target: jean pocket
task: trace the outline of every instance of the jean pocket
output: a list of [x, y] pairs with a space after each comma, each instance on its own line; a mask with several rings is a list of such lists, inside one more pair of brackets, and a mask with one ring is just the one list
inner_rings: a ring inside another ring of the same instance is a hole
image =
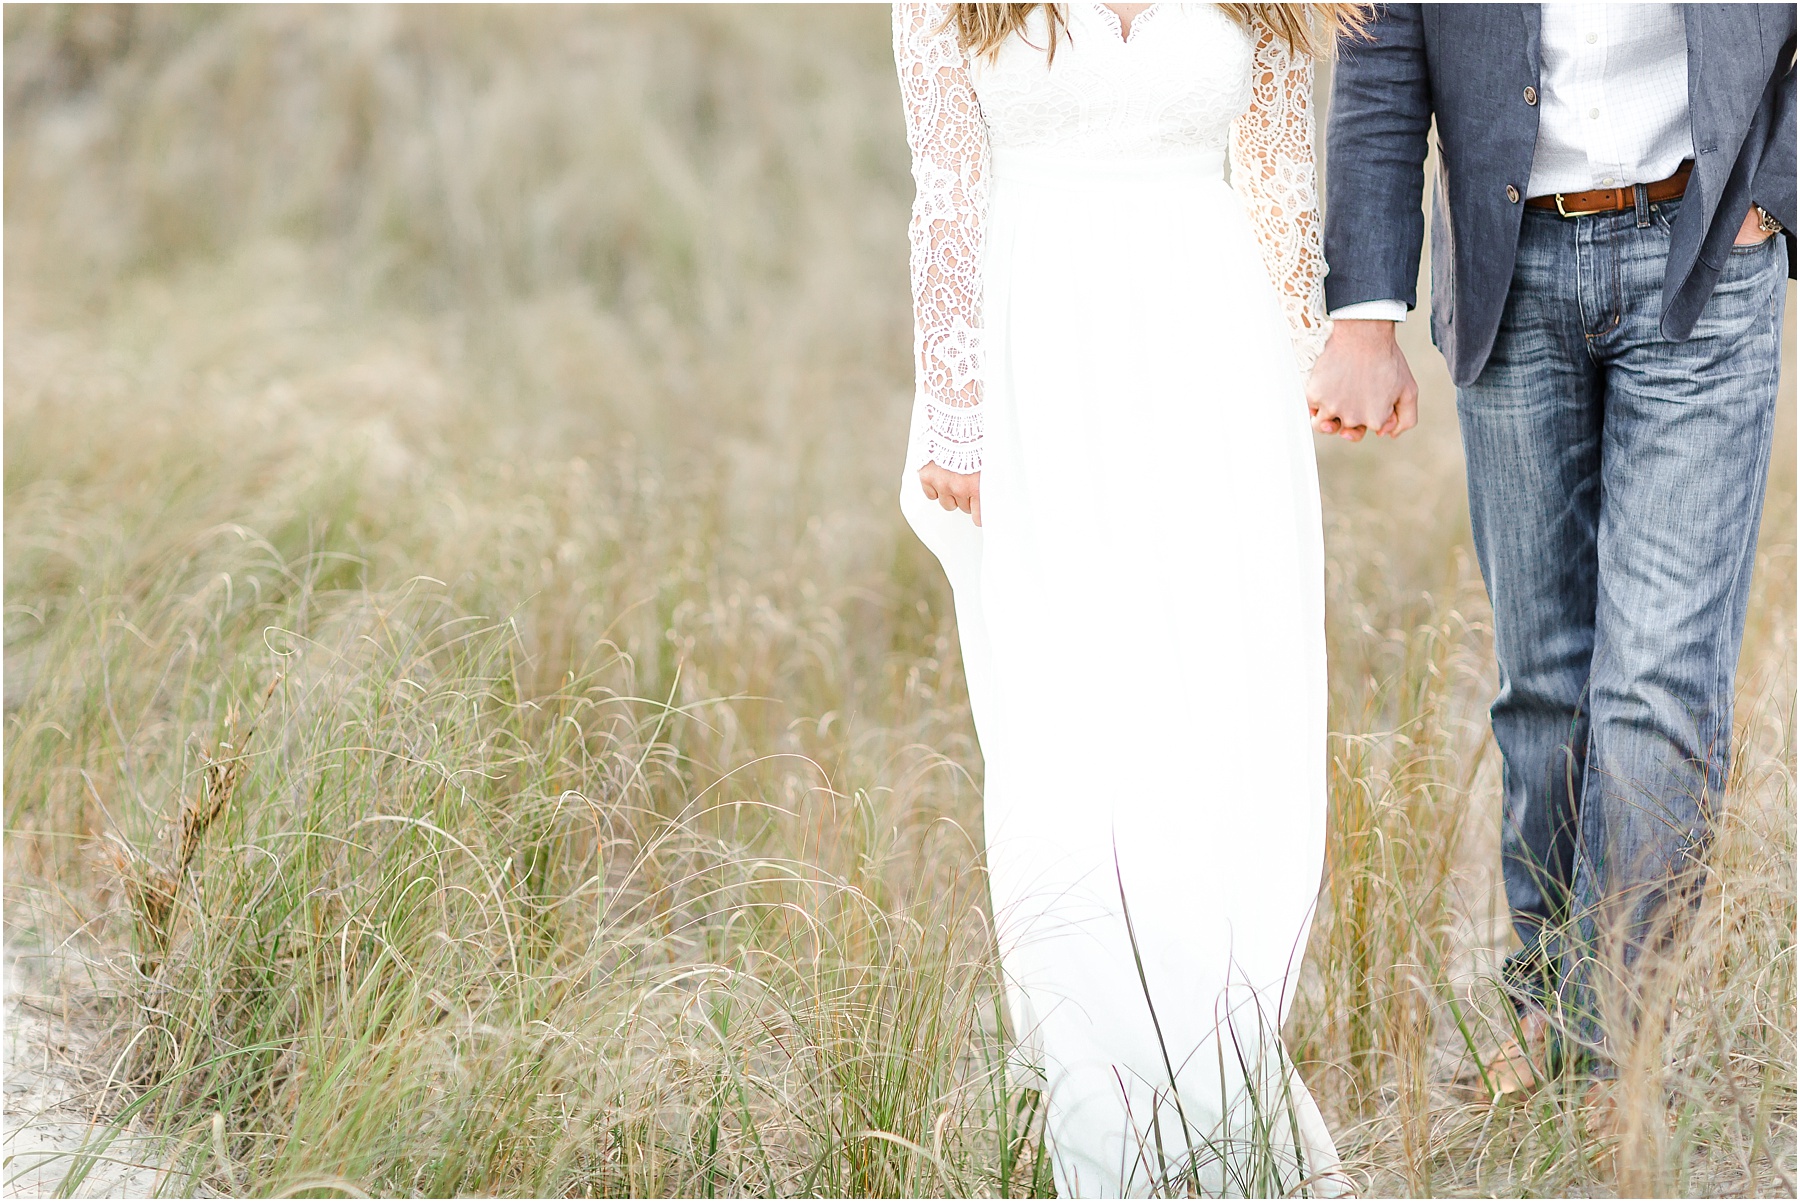
[[1760, 241], [1741, 245], [1734, 243], [1730, 253], [1734, 256], [1749, 255], [1763, 251], [1779, 239], [1779, 235], [1772, 233]]

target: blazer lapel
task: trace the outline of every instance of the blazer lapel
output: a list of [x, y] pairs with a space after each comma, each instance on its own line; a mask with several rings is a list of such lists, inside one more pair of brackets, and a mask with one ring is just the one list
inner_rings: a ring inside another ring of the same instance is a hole
[[1704, 160], [1712, 149], [1713, 131], [1702, 128], [1705, 116], [1701, 102], [1700, 86], [1704, 76], [1708, 35], [1706, 6], [1698, 4], [1682, 4], [1682, 10], [1687, 46], [1687, 72], [1691, 134], [1697, 157]]
[[1525, 54], [1531, 77], [1535, 84], [1541, 84], [1541, 57], [1540, 50], [1542, 5], [1531, 3], [1516, 5], [1525, 33]]

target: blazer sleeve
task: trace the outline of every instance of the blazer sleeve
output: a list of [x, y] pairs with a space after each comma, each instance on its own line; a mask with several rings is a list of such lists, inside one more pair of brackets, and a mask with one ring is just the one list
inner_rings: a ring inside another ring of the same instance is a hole
[[1422, 206], [1425, 157], [1433, 110], [1420, 4], [1378, 5], [1363, 36], [1348, 35], [1339, 41], [1327, 135], [1324, 253], [1329, 270], [1325, 282], [1327, 308], [1334, 310], [1370, 300], [1400, 299], [1413, 309], [1424, 234]]
[[1752, 182], [1752, 201], [1783, 223], [1788, 246], [1791, 279], [1795, 274], [1796, 226], [1800, 224], [1796, 214], [1796, 77], [1791, 38], [1783, 54], [1788, 64], [1785, 73], [1776, 86], [1776, 111], [1770, 138]]

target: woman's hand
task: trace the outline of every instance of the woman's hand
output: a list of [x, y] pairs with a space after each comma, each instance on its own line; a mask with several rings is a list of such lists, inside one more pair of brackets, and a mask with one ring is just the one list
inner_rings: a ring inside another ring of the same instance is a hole
[[960, 510], [971, 515], [976, 526], [981, 526], [980, 489], [981, 473], [961, 474], [949, 471], [935, 463], [928, 463], [918, 472], [921, 485], [927, 498], [938, 501], [945, 510]]

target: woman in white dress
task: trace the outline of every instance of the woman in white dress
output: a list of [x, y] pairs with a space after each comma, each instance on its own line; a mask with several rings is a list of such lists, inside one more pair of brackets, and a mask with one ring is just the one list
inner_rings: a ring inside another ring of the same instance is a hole
[[[1047, 1132], [1060, 1195], [1342, 1193], [1331, 1135], [1279, 1042], [1319, 888], [1326, 820], [1323, 558], [1318, 488], [1302, 378], [1325, 334], [1312, 141], [1310, 46], [1332, 36], [1284, 5], [899, 5], [894, 35], [917, 189], [911, 232], [918, 382], [902, 504], [910, 524], [941, 560], [953, 587], [972, 706], [986, 764], [985, 831], [992, 898], [1015, 1041], [1048, 1086]], [[1325, 23], [1355, 22], [1350, 6], [1317, 7]]]

